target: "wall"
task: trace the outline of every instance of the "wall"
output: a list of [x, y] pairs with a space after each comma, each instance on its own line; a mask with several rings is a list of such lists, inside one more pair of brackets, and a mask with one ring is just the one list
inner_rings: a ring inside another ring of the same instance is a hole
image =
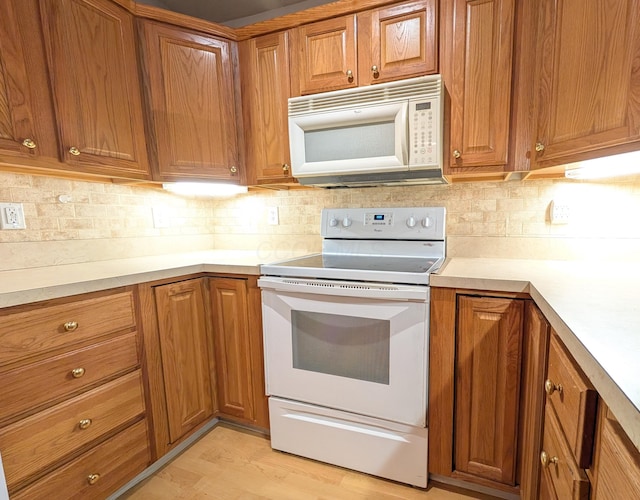
[[[314, 252], [320, 249], [320, 212], [323, 207], [412, 206], [445, 206], [447, 210], [448, 255], [525, 258], [585, 258], [606, 256], [621, 259], [636, 259], [640, 252], [640, 179], [603, 183], [543, 180], [496, 183], [461, 183], [452, 185], [322, 190], [296, 189], [282, 191], [260, 190], [232, 198], [211, 200], [182, 198], [157, 189], [106, 183], [74, 181], [40, 176], [0, 173], [0, 202], [19, 202], [24, 204], [28, 230], [0, 230], [0, 270], [210, 249], [257, 250], [263, 260], [276, 260], [293, 252]], [[555, 226], [549, 223], [548, 205], [552, 199], [569, 202], [572, 212], [571, 224]], [[152, 212], [153, 207], [163, 209], [168, 228], [154, 228]], [[279, 207], [280, 225], [267, 225], [267, 207]], [[69, 204], [58, 201], [59, 194], [72, 196]]]

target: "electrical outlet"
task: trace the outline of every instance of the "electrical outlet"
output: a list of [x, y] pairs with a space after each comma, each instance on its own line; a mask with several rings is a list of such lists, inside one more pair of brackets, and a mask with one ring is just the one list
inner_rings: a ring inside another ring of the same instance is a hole
[[0, 203], [0, 229], [26, 229], [26, 225], [23, 206], [21, 203]]
[[553, 200], [550, 205], [550, 220], [551, 224], [568, 224], [570, 221], [570, 207], [567, 203], [559, 202]]
[[267, 221], [269, 225], [278, 225], [279, 223], [279, 218], [278, 207], [269, 207], [268, 210], [268, 216]]
[[153, 222], [154, 228], [166, 228], [170, 227], [169, 216], [168, 210], [163, 207], [152, 207]]

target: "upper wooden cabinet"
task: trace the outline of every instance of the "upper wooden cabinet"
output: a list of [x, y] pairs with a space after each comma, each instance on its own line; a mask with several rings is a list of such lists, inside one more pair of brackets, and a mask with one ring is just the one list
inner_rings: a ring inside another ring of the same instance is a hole
[[245, 175], [239, 164], [236, 128], [237, 115], [233, 72], [235, 44], [225, 40], [152, 21], [142, 20], [139, 24], [143, 50], [144, 82], [147, 99], [150, 136], [149, 141], [155, 170], [153, 179], [162, 181], [205, 179], [213, 179], [243, 184]]
[[245, 138], [248, 184], [265, 184], [287, 182], [293, 182], [290, 166], [287, 101], [290, 96], [290, 85], [288, 32], [267, 35], [242, 42], [239, 47], [240, 54], [244, 125], [248, 131]]
[[640, 43], [640, 6], [636, 0], [614, 0], [607, 2], [585, 2], [581, 0], [541, 0], [539, 7], [537, 58], [537, 77], [535, 83], [535, 124], [531, 141], [532, 169], [568, 163], [640, 147]]
[[507, 164], [508, 156], [512, 71], [512, 54], [515, 8], [515, 0], [456, 0], [441, 3], [441, 73], [450, 98], [450, 133], [449, 148], [444, 153], [445, 173], [477, 173], [483, 171], [480, 167], [491, 167], [501, 171]]
[[140, 80], [139, 82], [133, 15], [110, 0], [41, 0], [40, 4], [45, 44], [47, 48], [61, 150], [61, 158], [72, 170], [110, 176], [145, 179], [150, 177], [147, 157]]
[[292, 30], [292, 95], [301, 95], [360, 86], [412, 77], [437, 72], [436, 9], [435, 0], [420, 0], [391, 6], [310, 24]]
[[9, 158], [35, 159], [41, 157], [57, 157], [57, 144], [43, 44], [37, 0], [8, 0], [4, 2], [0, 19], [0, 155]]

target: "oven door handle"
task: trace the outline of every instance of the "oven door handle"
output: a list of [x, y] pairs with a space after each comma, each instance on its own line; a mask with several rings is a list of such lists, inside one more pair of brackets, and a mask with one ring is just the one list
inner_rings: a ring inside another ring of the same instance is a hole
[[372, 283], [290, 278], [263, 276], [258, 279], [258, 286], [263, 289], [275, 290], [281, 292], [302, 293], [320, 295], [355, 297], [369, 299], [376, 299], [427, 302], [429, 298], [429, 287], [378, 283]]

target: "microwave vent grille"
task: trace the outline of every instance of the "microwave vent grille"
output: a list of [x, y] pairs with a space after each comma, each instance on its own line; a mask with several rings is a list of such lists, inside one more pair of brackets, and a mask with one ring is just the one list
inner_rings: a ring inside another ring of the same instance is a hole
[[289, 99], [289, 116], [327, 110], [339, 108], [343, 109], [364, 104], [383, 104], [403, 100], [436, 97], [440, 96], [441, 90], [441, 75], [431, 75], [433, 76], [422, 77], [406, 80], [325, 93], [294, 98]]

